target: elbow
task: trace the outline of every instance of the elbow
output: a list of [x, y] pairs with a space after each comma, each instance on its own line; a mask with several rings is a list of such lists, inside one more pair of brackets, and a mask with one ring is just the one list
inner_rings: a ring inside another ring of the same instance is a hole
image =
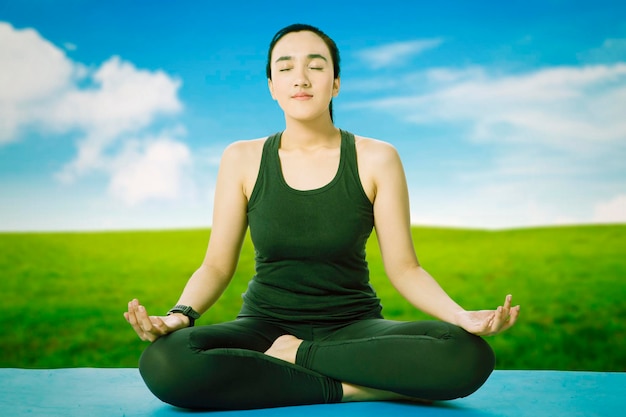
[[223, 283], [227, 284], [232, 278], [235, 272], [235, 268], [231, 268], [219, 265], [204, 261], [191, 278], [198, 276], [201, 279], [207, 279], [216, 280]]
[[392, 284], [396, 287], [406, 280], [417, 275], [419, 275], [424, 271], [419, 262], [415, 261], [416, 262], [410, 262], [400, 265], [393, 267], [386, 267], [385, 270], [388, 277]]

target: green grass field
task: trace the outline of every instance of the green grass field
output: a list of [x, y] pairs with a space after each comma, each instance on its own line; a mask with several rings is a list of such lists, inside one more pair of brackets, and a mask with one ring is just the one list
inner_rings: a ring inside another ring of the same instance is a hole
[[[499, 369], [534, 369], [626, 371], [626, 225], [524, 229], [505, 231], [488, 231], [424, 228], [414, 228], [414, 241], [422, 264], [460, 304], [469, 309], [491, 308], [501, 303], [508, 292], [514, 294], [514, 302], [522, 305], [520, 320], [511, 331], [487, 339], [497, 352]], [[210, 230], [176, 231], [88, 233], [0, 234], [0, 293], [2, 297], [2, 315], [0, 339], [0, 367], [47, 368], [70, 367], [134, 367], [145, 343], [140, 341], [125, 321], [122, 314], [129, 300], [137, 296], [153, 315], [163, 313], [175, 303], [185, 282], [202, 260]], [[233, 319], [240, 308], [241, 296], [253, 271], [253, 251], [250, 241], [246, 240], [237, 272], [230, 287], [215, 307], [198, 321], [203, 324]], [[390, 285], [384, 275], [375, 239], [371, 239], [368, 248], [373, 284], [383, 300], [385, 316], [391, 319], [410, 320], [427, 318], [406, 303]]]

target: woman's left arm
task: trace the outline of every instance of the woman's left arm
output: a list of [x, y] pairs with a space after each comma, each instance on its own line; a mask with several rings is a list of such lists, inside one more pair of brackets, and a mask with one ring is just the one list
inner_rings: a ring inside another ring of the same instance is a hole
[[[514, 324], [519, 314], [519, 306], [511, 307], [511, 295], [507, 296], [503, 305], [494, 310], [466, 311], [453, 300], [430, 274], [421, 267], [416, 255], [411, 234], [409, 199], [405, 174], [397, 151], [390, 145], [383, 142], [377, 142], [369, 148], [371, 157], [367, 158], [370, 164], [375, 193], [374, 202], [374, 212], [375, 226], [385, 270], [391, 282], [401, 295], [417, 308], [434, 317], [457, 325], [472, 333], [479, 335], [491, 335], [506, 330]], [[375, 149], [375, 156], [370, 152]]]

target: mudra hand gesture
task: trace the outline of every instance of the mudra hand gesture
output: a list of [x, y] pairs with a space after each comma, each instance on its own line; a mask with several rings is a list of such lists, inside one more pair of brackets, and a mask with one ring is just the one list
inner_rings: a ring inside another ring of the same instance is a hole
[[519, 314], [520, 306], [511, 307], [512, 295], [506, 295], [504, 306], [500, 306], [495, 310], [461, 311], [456, 314], [456, 324], [471, 333], [481, 336], [490, 336], [504, 331], [513, 326]]
[[128, 303], [128, 311], [124, 312], [124, 316], [127, 321], [133, 328], [141, 340], [153, 342], [160, 337], [182, 328], [188, 327], [189, 323], [188, 318], [181, 314], [173, 314], [165, 316], [149, 316], [144, 306], [140, 305], [137, 298]]

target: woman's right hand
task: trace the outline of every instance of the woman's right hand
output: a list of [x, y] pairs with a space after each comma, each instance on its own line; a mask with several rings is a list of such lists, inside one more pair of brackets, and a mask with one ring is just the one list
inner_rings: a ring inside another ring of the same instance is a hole
[[141, 340], [153, 342], [160, 337], [189, 326], [189, 319], [185, 316], [181, 314], [175, 314], [164, 316], [149, 316], [144, 306], [140, 305], [137, 298], [128, 303], [128, 311], [124, 312], [124, 316], [127, 321], [133, 328]]

